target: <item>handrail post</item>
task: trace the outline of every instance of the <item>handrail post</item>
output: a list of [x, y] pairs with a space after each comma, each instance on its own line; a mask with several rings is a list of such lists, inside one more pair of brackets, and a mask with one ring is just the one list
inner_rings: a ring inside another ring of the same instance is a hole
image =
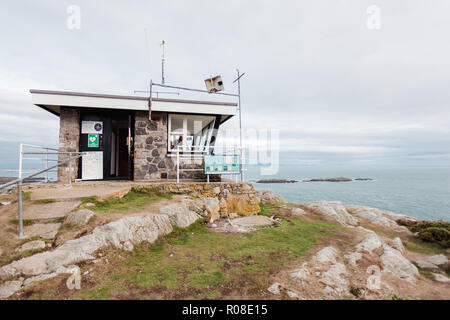
[[[49, 152], [48, 148], [44, 149], [46, 150], [46, 164], [45, 169], [48, 169], [48, 150]], [[48, 183], [48, 171], [46, 171], [45, 183]]]
[[20, 180], [17, 185], [18, 187], [18, 237], [19, 239], [23, 239], [25, 236], [24, 232], [23, 231], [23, 220], [22, 203], [23, 199], [22, 194], [22, 181]]
[[[73, 162], [69, 161], [68, 166], [69, 164], [68, 171], [69, 169], [68, 176], [68, 184], [71, 185], [71, 175], [72, 167], [71, 163]], [[70, 152], [69, 155], [69, 159], [70, 159], [72, 154]]]
[[179, 174], [179, 145], [177, 148], [177, 182], [178, 184], [180, 179]]
[[[23, 230], [23, 220], [22, 207], [23, 209], [22, 203], [23, 199], [22, 198], [22, 180], [21, 180], [17, 183], [18, 195], [18, 238], [21, 239], [25, 237]], [[20, 152], [19, 159], [19, 179], [21, 179], [23, 171], [22, 167], [23, 163], [23, 145], [21, 142], [20, 147], [20, 149], [19, 154]]]

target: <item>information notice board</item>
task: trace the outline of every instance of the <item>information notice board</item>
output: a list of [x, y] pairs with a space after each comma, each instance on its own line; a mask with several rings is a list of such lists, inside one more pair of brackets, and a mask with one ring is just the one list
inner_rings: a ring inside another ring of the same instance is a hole
[[240, 155], [205, 155], [204, 160], [204, 174], [240, 174]]

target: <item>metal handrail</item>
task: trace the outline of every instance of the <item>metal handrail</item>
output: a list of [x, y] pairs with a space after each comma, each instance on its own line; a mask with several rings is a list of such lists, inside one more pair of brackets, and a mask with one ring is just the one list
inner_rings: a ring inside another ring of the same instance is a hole
[[[54, 165], [41, 170], [39, 170], [31, 174], [21, 178], [22, 170], [22, 148], [23, 144], [21, 144], [20, 164], [19, 173], [20, 177], [19, 178], [4, 184], [0, 186], [0, 190], [6, 188], [15, 184], [17, 184], [18, 191], [18, 237], [21, 239], [25, 237], [23, 230], [23, 222], [22, 199], [22, 184], [24, 180], [31, 178], [54, 169], [60, 166], [68, 163], [79, 158], [85, 154], [84, 152], [70, 152], [70, 154], [77, 154], [77, 155], [66, 160], [59, 162]], [[69, 183], [71, 183], [71, 167], [69, 167]], [[61, 154], [66, 154], [66, 152], [62, 152]], [[36, 145], [31, 147], [37, 147]]]

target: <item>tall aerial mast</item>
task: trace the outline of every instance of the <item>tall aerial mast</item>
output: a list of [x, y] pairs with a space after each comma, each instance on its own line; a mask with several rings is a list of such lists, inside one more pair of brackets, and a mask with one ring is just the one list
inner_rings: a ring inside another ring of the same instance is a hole
[[162, 51], [162, 84], [165, 84], [165, 77], [164, 73], [165, 61], [165, 42], [163, 39], [161, 43]]

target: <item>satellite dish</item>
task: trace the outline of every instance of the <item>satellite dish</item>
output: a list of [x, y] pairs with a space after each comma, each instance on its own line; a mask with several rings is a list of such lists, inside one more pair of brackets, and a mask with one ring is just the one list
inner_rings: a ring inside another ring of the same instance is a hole
[[206, 87], [208, 92], [211, 93], [213, 93], [224, 90], [223, 82], [220, 75], [205, 80]]

